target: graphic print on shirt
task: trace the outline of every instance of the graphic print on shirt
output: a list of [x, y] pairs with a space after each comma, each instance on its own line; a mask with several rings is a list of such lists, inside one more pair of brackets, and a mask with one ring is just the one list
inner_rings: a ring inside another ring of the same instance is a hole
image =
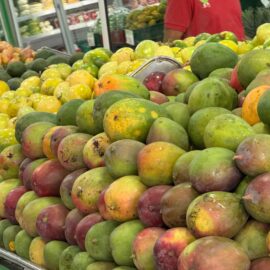
[[209, 0], [200, 0], [201, 4], [202, 3], [204, 8], [212, 7], [211, 6], [209, 2]]

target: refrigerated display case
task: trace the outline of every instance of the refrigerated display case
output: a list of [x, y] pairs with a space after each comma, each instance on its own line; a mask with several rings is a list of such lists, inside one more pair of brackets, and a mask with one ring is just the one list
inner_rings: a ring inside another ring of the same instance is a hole
[[87, 33], [95, 21], [98, 14], [98, 0], [61, 0], [8, 0], [9, 9], [12, 15], [12, 20], [18, 42], [17, 46], [23, 47], [30, 46], [35, 49], [45, 46], [72, 53], [79, 48], [80, 43], [87, 40]]
[[3, 22], [1, 14], [0, 15], [0, 40], [6, 40], [6, 36], [4, 31]]
[[[166, 5], [166, 1], [161, 0], [115, 0], [111, 1], [107, 0], [105, 8], [108, 19], [110, 46], [113, 51], [124, 46], [128, 46], [135, 47], [141, 40], [150, 39], [157, 41], [162, 41], [163, 37], [163, 22]], [[98, 27], [95, 31], [98, 32]]]
[[14, 35], [15, 30], [14, 30], [12, 21], [11, 16], [12, 18], [10, 10], [8, 7], [8, 5], [7, 1], [1, 0], [0, 1], [0, 20], [2, 32], [2, 37], [4, 36], [5, 41], [6, 41], [14, 45], [17, 45], [18, 43], [17, 38], [16, 40], [16, 35]]

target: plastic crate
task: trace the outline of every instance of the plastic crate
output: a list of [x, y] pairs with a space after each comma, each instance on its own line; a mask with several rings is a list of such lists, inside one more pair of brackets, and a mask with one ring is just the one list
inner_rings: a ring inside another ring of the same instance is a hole
[[164, 28], [164, 24], [162, 23], [158, 23], [158, 24], [148, 27], [142, 29], [132, 30], [126, 29], [125, 32], [126, 42], [127, 44], [135, 46], [136, 45], [140, 42], [144, 40], [148, 40], [161, 41], [163, 40]]

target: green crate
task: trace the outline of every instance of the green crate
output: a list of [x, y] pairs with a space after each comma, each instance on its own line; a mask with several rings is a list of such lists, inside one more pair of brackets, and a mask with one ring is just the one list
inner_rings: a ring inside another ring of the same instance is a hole
[[98, 34], [95, 33], [94, 36], [95, 43], [95, 47], [102, 47], [103, 46], [102, 35]]
[[158, 23], [158, 24], [148, 27], [142, 29], [132, 30], [126, 29], [125, 31], [126, 39], [126, 43], [130, 45], [136, 45], [140, 42], [144, 40], [162, 41], [163, 40], [164, 28], [164, 24], [162, 23]]
[[254, 8], [263, 6], [263, 3], [262, 5], [261, 0], [241, 0], [241, 5], [243, 10], [245, 10], [251, 7], [253, 7]]

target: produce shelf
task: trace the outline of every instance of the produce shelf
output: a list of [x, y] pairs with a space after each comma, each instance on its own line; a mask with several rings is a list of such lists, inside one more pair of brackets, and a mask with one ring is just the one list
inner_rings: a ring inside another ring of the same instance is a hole
[[24, 43], [28, 43], [33, 42], [37, 40], [41, 40], [41, 39], [50, 37], [56, 35], [60, 34], [61, 33], [60, 29], [55, 29], [47, 33], [43, 33], [39, 34], [29, 37], [24, 37], [23, 40]]
[[39, 267], [28, 261], [23, 259], [15, 254], [7, 251], [1, 248], [0, 249], [0, 259], [2, 258], [10, 262], [16, 266], [18, 266], [18, 268], [14, 269], [14, 265], [12, 268], [12, 270], [17, 270], [17, 269], [26, 270], [45, 270], [45, 268], [43, 268]]
[[[19, 23], [25, 21], [32, 19], [46, 17], [56, 14], [56, 12], [54, 8], [52, 9], [51, 9], [28, 15], [23, 16], [19, 17], [18, 18], [17, 20]], [[85, 0], [83, 1], [71, 4], [68, 4], [64, 5], [64, 9], [67, 11], [73, 10], [84, 7], [90, 5], [98, 3], [98, 0]]]
[[[43, 33], [29, 37], [22, 38], [24, 43], [29, 43], [41, 40], [42, 39], [50, 37], [61, 34], [61, 30], [59, 29], [55, 29], [47, 33]], [[70, 27], [69, 27], [71, 31], [75, 31], [81, 29], [89, 27], [94, 26], [95, 21], [93, 19], [93, 21], [78, 23], [80, 24], [70, 25]]]
[[84, 22], [74, 25], [70, 25], [69, 28], [72, 32], [73, 31], [88, 27], [93, 27], [95, 23], [95, 20], [93, 20], [88, 22]]

